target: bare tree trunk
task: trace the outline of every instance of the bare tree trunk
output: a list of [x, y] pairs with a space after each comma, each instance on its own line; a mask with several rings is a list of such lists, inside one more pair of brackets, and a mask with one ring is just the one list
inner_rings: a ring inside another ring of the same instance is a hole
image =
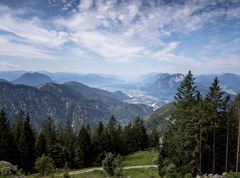
[[200, 147], [199, 160], [199, 172], [201, 176], [202, 173], [202, 126], [200, 123]]
[[[239, 160], [239, 154], [240, 140], [240, 119], [238, 118], [239, 121], [238, 126], [238, 138], [237, 151], [236, 165], [236, 172], [238, 172]], [[237, 115], [239, 118], [238, 113], [238, 109], [237, 111]]]
[[216, 137], [215, 133], [216, 135], [215, 131], [216, 133], [215, 127], [216, 129], [215, 123], [216, 121], [214, 117], [214, 119], [213, 123], [214, 121], [213, 126], [213, 152], [212, 167], [212, 174], [216, 173], [215, 172], [215, 156], [216, 152], [215, 154], [216, 140], [215, 142], [216, 138]]
[[229, 142], [229, 112], [227, 115], [228, 119], [227, 117], [228, 120], [227, 125], [227, 132], [226, 145], [226, 149], [225, 164], [225, 172], [229, 171], [228, 170], [228, 156]]

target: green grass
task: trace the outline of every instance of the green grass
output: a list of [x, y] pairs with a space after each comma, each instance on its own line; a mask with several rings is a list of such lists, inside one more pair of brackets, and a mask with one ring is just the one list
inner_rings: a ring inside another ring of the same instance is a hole
[[[133, 169], [125, 170], [123, 171], [124, 177], [125, 178], [160, 178], [158, 174], [158, 169], [156, 168], [149, 168], [145, 169]], [[83, 173], [72, 177], [77, 178], [104, 178], [108, 177], [103, 172], [104, 171], [94, 171], [90, 173]], [[109, 177], [110, 178], [117, 178], [115, 177]]]
[[155, 164], [156, 158], [157, 160], [158, 153], [155, 151], [142, 151], [138, 152], [131, 154], [127, 156], [123, 159], [123, 165], [124, 167], [129, 166], [135, 166], [146, 165], [150, 165]]
[[158, 169], [156, 168], [148, 168], [146, 169], [133, 169], [125, 170], [123, 171], [125, 176], [125, 177], [138, 178], [160, 178], [158, 174]]

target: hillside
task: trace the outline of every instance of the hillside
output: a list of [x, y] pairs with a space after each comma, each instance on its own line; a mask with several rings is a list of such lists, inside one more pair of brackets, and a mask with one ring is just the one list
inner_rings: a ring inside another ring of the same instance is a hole
[[115, 98], [114, 95], [108, 92], [88, 87], [84, 85], [75, 83], [74, 85], [70, 83], [64, 85], [51, 83], [42, 85], [37, 88], [24, 85], [12, 84], [5, 81], [0, 81], [0, 106], [4, 108], [9, 115], [10, 120], [14, 120], [16, 113], [20, 110], [28, 112], [32, 118], [34, 126], [38, 128], [47, 117], [51, 116], [55, 119], [57, 123], [64, 122], [71, 120], [73, 125], [78, 129], [83, 124], [88, 123], [92, 126], [96, 126], [101, 119], [105, 124], [113, 114], [122, 124], [129, 122], [137, 116], [145, 116], [151, 113], [152, 109], [144, 105], [139, 105], [129, 104]]
[[160, 108], [156, 110], [149, 116], [144, 119], [145, 120], [145, 124], [147, 128], [147, 129], [151, 130], [155, 128], [157, 128], [160, 133], [162, 134], [164, 131], [165, 126], [166, 122], [171, 114], [174, 110], [174, 105], [173, 103], [169, 103]]

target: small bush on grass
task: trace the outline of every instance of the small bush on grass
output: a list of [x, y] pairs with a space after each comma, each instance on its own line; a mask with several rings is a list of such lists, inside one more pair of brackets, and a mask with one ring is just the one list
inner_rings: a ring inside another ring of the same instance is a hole
[[109, 176], [113, 176], [115, 172], [116, 165], [114, 155], [111, 153], [107, 153], [105, 158], [102, 162], [102, 165], [104, 170]]
[[39, 172], [41, 176], [50, 175], [52, 172], [53, 174], [54, 168], [53, 160], [50, 157], [43, 155], [37, 159], [35, 163], [35, 169]]

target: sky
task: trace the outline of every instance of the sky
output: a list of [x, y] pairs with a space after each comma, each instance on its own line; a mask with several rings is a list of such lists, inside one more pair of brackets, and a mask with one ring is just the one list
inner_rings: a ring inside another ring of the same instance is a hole
[[135, 76], [154, 72], [185, 73], [189, 70], [197, 74], [230, 72], [240, 74], [240, 0], [159, 0], [52, 0], [0, 0], [0, 70], [17, 70], [86, 73], [99, 73], [130, 76]]

